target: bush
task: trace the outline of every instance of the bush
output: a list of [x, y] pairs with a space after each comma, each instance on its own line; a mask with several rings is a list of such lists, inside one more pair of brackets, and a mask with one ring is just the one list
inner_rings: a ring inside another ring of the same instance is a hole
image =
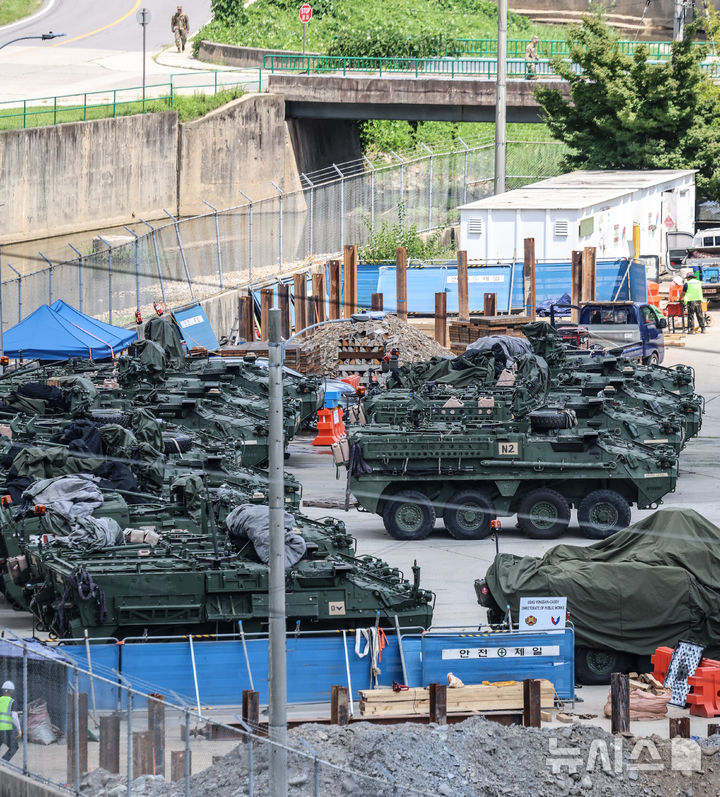
[[212, 0], [211, 5], [214, 20], [226, 25], [246, 24], [247, 18], [243, 0]]
[[[449, 250], [441, 244], [442, 231], [436, 231], [426, 240], [421, 237], [417, 230], [416, 224], [406, 228], [404, 207], [401, 203], [398, 208], [399, 220], [394, 224], [388, 224], [387, 220], [382, 223], [380, 230], [376, 230], [371, 236], [370, 243], [359, 248], [359, 256], [362, 262], [376, 262], [394, 260], [396, 256], [396, 249], [401, 246], [405, 247], [408, 259], [432, 259], [449, 255]], [[366, 218], [362, 220], [370, 229], [370, 221]]]

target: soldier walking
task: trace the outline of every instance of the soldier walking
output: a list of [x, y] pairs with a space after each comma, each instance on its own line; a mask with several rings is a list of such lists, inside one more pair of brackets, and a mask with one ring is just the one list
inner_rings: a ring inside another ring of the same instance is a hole
[[189, 31], [189, 18], [187, 14], [183, 12], [182, 6], [178, 5], [176, 13], [172, 16], [171, 25], [171, 29], [174, 34], [176, 47], [178, 52], [184, 51]]
[[525, 52], [526, 79], [530, 80], [536, 78], [536, 69], [539, 62], [539, 58], [537, 50], [537, 45], [539, 40], [537, 36], [533, 36], [530, 43], [527, 46]]

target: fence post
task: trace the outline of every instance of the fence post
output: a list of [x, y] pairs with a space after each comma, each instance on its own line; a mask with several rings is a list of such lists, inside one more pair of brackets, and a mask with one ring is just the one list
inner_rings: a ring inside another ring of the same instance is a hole
[[146, 226], [150, 228], [151, 232], [150, 234], [152, 242], [158, 276], [163, 304], [166, 304], [166, 300], [164, 287], [164, 283], [162, 275], [156, 238], [156, 232], [154, 227], [150, 224], [142, 219], [138, 220]]
[[189, 797], [190, 793], [190, 783], [189, 783], [191, 767], [191, 763], [190, 738], [189, 709], [185, 708], [185, 725], [186, 729], [185, 742], [185, 797]]
[[248, 259], [249, 279], [252, 280], [253, 274], [253, 202], [248, 195], [241, 191], [238, 192], [249, 202], [249, 210], [248, 214], [249, 218], [248, 235]]
[[301, 177], [307, 182], [310, 188], [309, 222], [308, 239], [308, 245], [307, 250], [310, 255], [313, 251], [313, 237], [314, 215], [314, 185], [305, 173], [301, 173]]
[[329, 264], [329, 319], [334, 320], [340, 318], [341, 302], [341, 292], [340, 263], [338, 260], [330, 260]]
[[536, 310], [535, 306], [536, 302], [535, 265], [535, 243], [534, 238], [526, 238], [524, 241], [524, 296], [525, 310], [530, 321], [534, 321], [536, 316]]
[[357, 270], [358, 256], [357, 245], [344, 245], [344, 271], [345, 299], [344, 318], [350, 318], [357, 310]]
[[[405, 188], [405, 160], [398, 154], [391, 150], [391, 154], [399, 160], [401, 165], [400, 168], [401, 181], [400, 190], [400, 198], [398, 204], [398, 209], [404, 208]], [[404, 210], [399, 213], [400, 217], [399, 221], [401, 222], [401, 229], [404, 230], [405, 226], [405, 215]]]
[[188, 285], [191, 297], [194, 301], [195, 296], [190, 276], [189, 270], [179, 229], [179, 221], [174, 217], [165, 209], [162, 210], [167, 216], [171, 218], [174, 223], [176, 234], [176, 236], [181, 254], [182, 259]]
[[396, 247], [396, 315], [402, 320], [407, 321], [407, 255], [405, 247]]
[[131, 229], [125, 225], [122, 226], [134, 237], [135, 259], [135, 278], [136, 300], [136, 311], [140, 313], [140, 283], [139, 260], [139, 236]]
[[345, 215], [344, 208], [345, 201], [344, 192], [344, 186], [345, 182], [343, 172], [334, 162], [331, 167], [338, 173], [340, 180], [340, 204], [339, 233], [339, 244], [338, 249], [342, 249], [345, 237], [344, 228], [344, 219]]
[[23, 662], [22, 677], [23, 699], [22, 733], [23, 753], [23, 773], [27, 775], [28, 771], [27, 754], [27, 734], [28, 730], [27, 726], [28, 712], [28, 660], [27, 643], [23, 643]]
[[261, 318], [260, 322], [261, 332], [261, 340], [265, 341], [269, 340], [268, 336], [269, 330], [269, 311], [273, 308], [274, 300], [274, 292], [273, 288], [263, 288], [261, 291]]
[[614, 734], [627, 732], [630, 728], [629, 701], [629, 680], [627, 674], [619, 673], [611, 673], [611, 732]]
[[433, 151], [423, 142], [421, 142], [423, 147], [426, 149], [429, 154], [429, 167], [428, 190], [428, 211], [427, 228], [429, 231], [432, 227], [432, 194], [433, 172]]
[[152, 774], [165, 776], [165, 696], [155, 693], [149, 694], [148, 709], [148, 727], [151, 737]]
[[[219, 220], [218, 209], [205, 200], [201, 201], [213, 210], [215, 217], [216, 239], [218, 264], [219, 284], [221, 290], [223, 287], [223, 272], [222, 261], [221, 246], [219, 228]], [[217, 81], [217, 71], [216, 74], [215, 72]]]
[[325, 275], [324, 272], [312, 274], [313, 307], [314, 309], [312, 323], [317, 323], [325, 321]]
[[539, 680], [533, 679], [523, 679], [523, 725], [527, 727], [541, 728], [541, 684]]
[[112, 299], [113, 295], [112, 282], [112, 248], [110, 244], [100, 236], [97, 236], [100, 241], [108, 247], [108, 320], [111, 325], [112, 323], [112, 315], [113, 303]]
[[53, 300], [53, 265], [51, 261], [41, 252], [38, 253], [48, 265], [49, 276], [48, 279], [48, 304], [52, 304]]
[[459, 250], [456, 255], [457, 269], [458, 301], [458, 321], [469, 321], [469, 286], [468, 277], [467, 254], [467, 250]]
[[370, 169], [370, 231], [371, 237], [374, 233], [375, 198], [375, 168], [370, 160], [365, 156], [362, 157]]
[[435, 293], [435, 339], [442, 347], [447, 347], [447, 294], [443, 291]]
[[470, 148], [467, 145], [461, 138], [457, 138], [464, 147], [464, 156], [463, 179], [463, 197], [462, 201], [464, 205], [467, 201], [467, 187], [468, 165], [468, 156]]
[[279, 264], [282, 270], [284, 245], [283, 236], [284, 231], [283, 227], [284, 217], [283, 219], [284, 211], [284, 192], [272, 181], [270, 181], [271, 185], [279, 192], [279, 210], [280, 208], [279, 217]]
[[429, 711], [429, 720], [439, 725], [443, 725], [447, 724], [447, 685], [438, 683], [431, 683], [429, 686], [429, 700], [430, 704]]
[[117, 713], [100, 717], [99, 736], [99, 766], [103, 769], [113, 774], [119, 774], [120, 770], [120, 717]]
[[78, 270], [78, 283], [79, 305], [79, 309], [82, 314], [83, 310], [83, 255], [76, 247], [71, 244], [67, 245], [77, 254]]
[[131, 797], [132, 783], [132, 717], [133, 707], [132, 690], [128, 688], [127, 693], [127, 750], [126, 773], [127, 787], [126, 789], [127, 797]]
[[281, 334], [283, 338], [287, 340], [290, 336], [290, 286], [286, 283], [279, 283], [277, 287], [278, 303], [278, 307], [281, 313]]
[[[574, 249], [571, 253], [571, 304], [578, 306], [582, 297], [582, 290], [583, 270], [582, 266], [583, 252]], [[571, 308], [571, 322], [577, 324], [579, 321], [579, 313], [577, 309]]]
[[22, 275], [9, 263], [7, 263], [8, 268], [9, 268], [17, 275], [18, 289], [18, 323], [22, 318]]

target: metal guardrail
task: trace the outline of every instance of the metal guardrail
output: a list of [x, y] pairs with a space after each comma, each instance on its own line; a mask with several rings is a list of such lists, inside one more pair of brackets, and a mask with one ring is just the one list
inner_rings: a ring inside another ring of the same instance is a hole
[[[227, 89], [251, 87], [261, 92], [262, 88], [260, 69], [257, 81], [237, 80], [237, 73], [209, 70], [190, 75], [183, 73], [170, 75], [170, 81], [118, 89], [102, 90], [20, 100], [0, 101], [0, 127], [5, 119], [18, 119], [18, 124], [13, 126], [23, 128], [67, 122], [85, 121], [89, 119], [114, 117], [127, 114], [129, 106], [138, 106], [132, 108], [132, 113], [145, 113], [158, 109], [147, 105], [161, 101], [169, 103], [169, 110], [173, 110], [177, 96], [198, 92], [214, 95]], [[102, 113], [93, 113], [100, 108]]]
[[[461, 38], [454, 40], [454, 44], [447, 46], [446, 55], [454, 56], [458, 55], [497, 56], [497, 39], [479, 39]], [[631, 56], [640, 45], [646, 47], [651, 58], [659, 60], [669, 58], [672, 53], [672, 41], [644, 41], [622, 40], [618, 42], [622, 52]], [[540, 40], [537, 44], [537, 50], [539, 55], [546, 58], [565, 57], [569, 56], [570, 46], [566, 40]], [[507, 41], [507, 56], [511, 58], [520, 58], [524, 57], [526, 47], [530, 43], [530, 39], [513, 39]], [[703, 46], [705, 42], [693, 42], [694, 46]], [[707, 44], [712, 48], [712, 42]]]

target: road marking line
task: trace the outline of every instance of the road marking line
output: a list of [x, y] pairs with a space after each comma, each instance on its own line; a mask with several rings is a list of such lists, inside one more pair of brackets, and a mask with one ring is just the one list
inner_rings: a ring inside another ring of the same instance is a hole
[[49, 46], [54, 47], [60, 46], [89, 37], [108, 29], [123, 21], [133, 14], [138, 9], [141, 4], [142, 0], [137, 0], [129, 11], [119, 18], [95, 30], [74, 37], [69, 39], [66, 39]]
[[26, 24], [43, 16], [51, 10], [57, 1], [58, 0], [49, 0], [49, 3], [34, 14], [16, 21], [0, 27], [0, 34], [12, 28]]

